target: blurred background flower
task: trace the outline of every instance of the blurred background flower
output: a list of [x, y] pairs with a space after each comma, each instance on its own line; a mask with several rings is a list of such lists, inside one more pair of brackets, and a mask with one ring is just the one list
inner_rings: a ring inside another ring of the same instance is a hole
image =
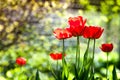
[[24, 66], [26, 63], [26, 59], [22, 57], [20, 57], [16, 59], [16, 64], [21, 65], [19, 66]]

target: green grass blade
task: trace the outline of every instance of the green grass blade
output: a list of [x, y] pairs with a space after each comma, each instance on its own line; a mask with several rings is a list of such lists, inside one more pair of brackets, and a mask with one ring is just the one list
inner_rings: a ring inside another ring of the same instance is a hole
[[112, 70], [113, 79], [111, 80], [117, 80], [117, 77], [115, 65], [114, 64], [113, 72]]
[[37, 69], [36, 76], [35, 80], [40, 80], [39, 71]]

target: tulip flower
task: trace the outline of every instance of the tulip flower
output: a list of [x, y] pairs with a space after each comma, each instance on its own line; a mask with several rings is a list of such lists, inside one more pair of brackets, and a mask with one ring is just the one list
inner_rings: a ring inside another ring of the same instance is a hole
[[56, 38], [60, 40], [62, 39], [66, 39], [72, 37], [72, 36], [71, 32], [66, 29], [65, 29], [58, 28], [53, 31], [53, 32]]
[[[66, 56], [66, 54], [62, 54], [62, 53], [50, 53], [50, 56], [53, 60], [56, 60], [57, 62], [56, 62], [56, 71], [58, 71], [59, 70], [59, 67], [58, 67], [58, 60], [62, 60], [63, 61], [63, 57], [65, 57]], [[59, 76], [59, 73], [56, 73], [57, 76]], [[57, 80], [59, 80], [59, 77], [57, 77]], [[64, 67], [65, 64], [63, 63], [63, 67]], [[63, 70], [64, 73], [64, 70]], [[63, 68], [63, 69], [65, 69]], [[64, 55], [64, 56], [63, 55]], [[64, 78], [64, 77], [63, 77]], [[64, 79], [63, 79], [64, 80]]]
[[85, 27], [85, 28], [83, 36], [85, 38], [93, 39], [97, 39], [100, 38], [100, 37], [102, 34], [104, 30], [103, 28], [95, 26], [88, 26], [90, 27]]
[[72, 35], [76, 37], [77, 36], [82, 36], [83, 35], [84, 27], [85, 29], [86, 18], [84, 21], [82, 16], [77, 16], [79, 17], [70, 17], [68, 21], [68, 22], [70, 26], [71, 27], [67, 28], [72, 34]]
[[108, 77], [108, 59], [109, 51], [110, 53], [113, 49], [113, 44], [112, 43], [108, 44], [110, 43], [104, 43], [106, 44], [102, 44], [100, 48], [102, 51], [107, 53], [107, 58], [106, 71], [106, 79], [109, 80]]
[[75, 42], [77, 42], [76, 51], [76, 68], [79, 68], [80, 62], [80, 45], [79, 36], [82, 36], [85, 28], [86, 19], [82, 19], [84, 18], [82, 16], [79, 16], [75, 17], [70, 17], [68, 20], [69, 25], [71, 26], [66, 29], [69, 30], [75, 38], [76, 37], [77, 37], [77, 41]]
[[25, 65], [26, 63], [26, 59], [24, 57], [20, 57], [16, 59], [16, 64], [20, 65], [21, 66]]
[[[64, 70], [65, 72], [65, 68], [64, 68], [66, 64], [65, 62], [66, 62], [64, 58], [65, 55], [65, 48], [64, 39], [66, 39], [72, 37], [72, 34], [69, 30], [65, 29], [58, 28], [53, 31], [53, 32], [56, 38], [60, 40], [62, 40], [62, 44], [63, 48], [62, 46], [63, 50], [62, 54], [51, 54], [51, 57], [55, 60], [56, 60], [62, 59], [62, 63], [63, 67], [62, 75], [66, 74], [65, 73]], [[64, 76], [62, 76], [62, 80], [64, 80]], [[63, 54], [64, 56], [62, 56]], [[58, 62], [59, 61], [57, 61], [57, 62]]]
[[[53, 60], [61, 60], [62, 58], [62, 53], [51, 53], [50, 56]], [[65, 56], [65, 55], [64, 54], [64, 56]]]
[[[94, 78], [94, 59], [95, 49], [95, 45], [96, 39], [100, 38], [100, 37], [102, 34], [104, 30], [105, 29], [100, 28], [102, 27], [95, 26], [91, 26], [87, 27], [86, 25], [83, 35], [84, 38], [88, 38], [90, 42], [90, 39], [93, 39], [94, 40], [93, 47], [92, 61], [92, 72]], [[88, 54], [87, 49], [85, 55], [86, 57]], [[89, 44], [88, 45], [89, 47]]]
[[113, 49], [113, 44], [111, 43], [109, 44], [105, 43], [107, 44], [101, 44], [103, 45], [99, 48], [104, 52], [111, 52]]

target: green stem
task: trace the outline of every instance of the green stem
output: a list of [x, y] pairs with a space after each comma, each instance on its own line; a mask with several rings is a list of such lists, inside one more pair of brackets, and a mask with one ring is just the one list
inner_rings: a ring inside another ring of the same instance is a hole
[[58, 72], [58, 61], [57, 59], [57, 64], [56, 69]]
[[87, 43], [88, 47], [87, 45], [87, 50], [88, 52], [90, 42], [90, 38], [88, 41], [88, 45]]
[[62, 59], [62, 65], [63, 69], [62, 74], [62, 80], [64, 80], [64, 76], [65, 74], [64, 70], [65, 66], [65, 59], [64, 58], [65, 52], [64, 39], [63, 40], [63, 45], [61, 46], [63, 46]]
[[93, 51], [92, 60], [92, 68], [93, 78], [94, 76], [94, 59], [95, 49], [95, 45], [96, 39], [94, 39], [93, 47]]
[[95, 49], [95, 44], [96, 40], [94, 38], [93, 50], [93, 61], [94, 63], [94, 59]]
[[85, 52], [84, 57], [83, 64], [85, 64], [85, 63], [88, 59], [88, 52], [90, 41], [90, 39], [88, 39], [87, 48]]
[[[78, 43], [76, 44], [76, 68], [77, 68], [77, 64], [78, 62], [77, 62], [78, 61], [78, 56], [77, 56], [78, 54], [77, 54], [77, 50], [79, 49], [77, 48], [78, 47]], [[77, 37], [78, 38], [78, 37]], [[77, 42], [78, 42], [78, 41]]]
[[106, 72], [106, 79], [108, 79], [108, 55], [109, 53], [107, 51], [107, 61]]
[[80, 47], [79, 36], [77, 36], [77, 40], [76, 53], [76, 68], [79, 68], [79, 65], [80, 61], [79, 63], [80, 59]]
[[20, 66], [21, 73], [23, 73], [23, 66]]
[[65, 58], [64, 60], [65, 53], [65, 49], [64, 42], [64, 38], [63, 41], [63, 46], [62, 44], [63, 48], [62, 57], [62, 64], [64, 67]]
[[57, 79], [59, 75], [58, 70], [59, 72], [58, 67], [58, 59], [57, 61], [56, 71], [57, 73]]
[[56, 80], [58, 80], [58, 78], [55, 73], [53, 69], [51, 68], [51, 64], [48, 65], [50, 65], [50, 69], [52, 73]]

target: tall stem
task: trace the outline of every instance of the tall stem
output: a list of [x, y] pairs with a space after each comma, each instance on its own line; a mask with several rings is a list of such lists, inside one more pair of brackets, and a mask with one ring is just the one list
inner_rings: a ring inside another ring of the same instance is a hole
[[90, 42], [90, 38], [88, 41], [87, 47], [87, 51], [88, 51]]
[[76, 68], [79, 68], [79, 65], [80, 61], [79, 63], [80, 59], [80, 47], [79, 36], [77, 36], [77, 40], [76, 53]]
[[93, 61], [94, 63], [94, 59], [95, 49], [95, 44], [96, 40], [94, 38], [93, 50]]
[[94, 59], [95, 49], [95, 45], [96, 39], [94, 39], [93, 47], [93, 51], [92, 60], [92, 68], [93, 78], [94, 76]]
[[[77, 48], [78, 47], [78, 43], [76, 44], [76, 68], [77, 68], [77, 63], [79, 63], [77, 62], [78, 61], [78, 54], [77, 54], [77, 50], [79, 49]], [[77, 37], [78, 38], [78, 37]], [[77, 42], [78, 42], [78, 41]]]
[[57, 59], [57, 64], [56, 69], [58, 72], [58, 61]]
[[107, 51], [107, 61], [106, 72], [106, 79], [108, 79], [108, 55], [109, 53]]
[[63, 45], [62, 43], [63, 48], [62, 57], [62, 65], [63, 69], [62, 74], [62, 80], [64, 80], [64, 75], [65, 75], [64, 71], [65, 67], [64, 69], [65, 65], [65, 59], [64, 58], [65, 52], [64, 39], [63, 40]]
[[[59, 76], [59, 75], [58, 71], [59, 73], [58, 66], [58, 59], [57, 62], [56, 70], [57, 74], [56, 72], [57, 76]], [[58, 78], [59, 77], [57, 77], [57, 78]]]
[[63, 48], [62, 57], [62, 65], [64, 66], [65, 59], [64, 61], [65, 51], [64, 40], [63, 38], [63, 46], [62, 44]]
[[88, 52], [90, 41], [90, 39], [89, 39], [87, 44], [87, 48], [85, 52], [84, 57], [83, 64], [85, 64], [85, 63], [88, 59]]

